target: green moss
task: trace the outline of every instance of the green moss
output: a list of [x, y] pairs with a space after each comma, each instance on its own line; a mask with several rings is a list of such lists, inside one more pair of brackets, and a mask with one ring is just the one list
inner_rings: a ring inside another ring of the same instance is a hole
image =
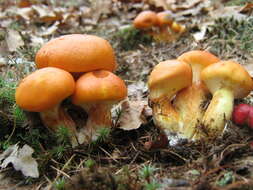
[[220, 51], [230, 51], [235, 48], [242, 51], [247, 52], [250, 54], [253, 52], [253, 45], [252, 41], [253, 37], [253, 17], [250, 17], [244, 20], [239, 21], [239, 20], [232, 18], [234, 17], [230, 17], [228, 18], [220, 18], [216, 20], [214, 25], [210, 26], [207, 33], [208, 41], [211, 45], [212, 47], [212, 51], [217, 54], [220, 54]]
[[130, 26], [130, 27], [125, 28], [118, 31], [115, 36], [116, 39], [114, 40], [117, 41], [119, 44], [119, 48], [123, 50], [130, 50], [135, 48], [140, 44], [147, 45], [151, 43], [152, 41], [152, 36], [149, 35], [144, 33], [144, 32], [134, 28], [135, 27]]

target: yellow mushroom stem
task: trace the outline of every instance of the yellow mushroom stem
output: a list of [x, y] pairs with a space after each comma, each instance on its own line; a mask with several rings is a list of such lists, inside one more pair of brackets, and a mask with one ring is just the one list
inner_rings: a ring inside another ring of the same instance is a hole
[[112, 126], [111, 113], [111, 109], [114, 102], [101, 102], [99, 103], [89, 103], [80, 105], [86, 112], [88, 114], [88, 118], [86, 124], [81, 129], [79, 134], [78, 135], [78, 140], [80, 144], [85, 143], [89, 143], [89, 142], [97, 140], [97, 139], [99, 135], [99, 129], [108, 128], [109, 130]]
[[202, 124], [203, 122], [204, 132], [205, 133], [207, 132], [209, 138], [214, 138], [220, 134], [221, 134], [224, 129], [226, 122], [230, 119], [232, 114], [233, 106], [234, 95], [232, 90], [228, 88], [222, 88], [218, 90], [213, 94], [213, 97], [203, 117]]
[[166, 98], [163, 99], [157, 102], [153, 103], [152, 107], [153, 111], [153, 116], [154, 122], [156, 126], [159, 126], [166, 131], [166, 129], [171, 133], [175, 133], [179, 134], [181, 130], [182, 126], [182, 122], [180, 122], [180, 117], [178, 113], [174, 108], [172, 105], [170, 100]]
[[196, 140], [200, 137], [199, 135], [195, 135], [199, 130], [200, 124], [204, 113], [203, 104], [204, 106], [206, 99], [207, 101], [207, 96], [209, 93], [203, 83], [195, 83], [190, 86], [184, 89], [177, 94], [174, 104], [181, 118], [184, 123], [184, 130], [183, 128], [184, 133], [188, 139]]
[[40, 112], [39, 111], [40, 117], [44, 125], [49, 129], [55, 132], [59, 129], [60, 126], [65, 127], [69, 130], [71, 143], [73, 147], [78, 145], [76, 137], [76, 127], [75, 123], [72, 119], [66, 112], [63, 107], [59, 104], [57, 105], [51, 109], [50, 109], [46, 111]]

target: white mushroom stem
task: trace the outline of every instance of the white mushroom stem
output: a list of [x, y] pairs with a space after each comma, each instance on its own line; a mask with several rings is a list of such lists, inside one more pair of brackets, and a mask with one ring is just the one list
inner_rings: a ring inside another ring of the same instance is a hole
[[217, 135], [221, 134], [224, 129], [226, 122], [230, 119], [232, 114], [233, 106], [234, 95], [231, 89], [227, 88], [222, 88], [218, 90], [213, 94], [213, 97], [203, 117], [202, 123], [204, 128], [203, 127], [203, 132], [209, 134], [207, 135], [211, 138], [215, 138]]
[[39, 112], [40, 116], [41, 119], [44, 125], [49, 129], [55, 132], [57, 131], [59, 127], [66, 127], [69, 131], [70, 132], [71, 142], [72, 146], [76, 146], [78, 144], [75, 136], [76, 134], [76, 126], [74, 122], [71, 117], [67, 114], [63, 107], [62, 108], [60, 104], [57, 105], [51, 109], [47, 110], [48, 111]]
[[88, 119], [85, 126], [82, 127], [78, 135], [78, 140], [80, 144], [84, 143], [88, 143], [97, 140], [97, 139], [99, 135], [99, 129], [106, 128], [110, 129], [112, 125], [111, 115], [111, 111], [112, 105], [115, 103], [111, 102], [101, 102], [99, 103], [93, 103], [80, 105], [86, 112], [88, 115]]

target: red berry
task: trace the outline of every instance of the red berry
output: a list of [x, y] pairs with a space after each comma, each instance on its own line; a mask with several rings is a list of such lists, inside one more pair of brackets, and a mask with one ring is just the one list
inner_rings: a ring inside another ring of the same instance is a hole
[[248, 121], [247, 121], [249, 128], [253, 129], [253, 108], [251, 105], [248, 117]]
[[[253, 108], [250, 105], [246, 104], [240, 104], [236, 106], [235, 107], [233, 111], [232, 118], [232, 119], [235, 124], [240, 125], [247, 124], [251, 123], [252, 125], [250, 126], [253, 126]], [[252, 111], [251, 115], [252, 114], [251, 118], [252, 118], [250, 122], [248, 119], [248, 117], [251, 109]]]

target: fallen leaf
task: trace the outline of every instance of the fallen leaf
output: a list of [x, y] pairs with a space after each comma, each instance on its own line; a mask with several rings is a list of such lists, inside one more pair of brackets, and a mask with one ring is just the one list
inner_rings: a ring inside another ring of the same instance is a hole
[[43, 28], [43, 31], [38, 35], [42, 36], [46, 36], [51, 35], [57, 31], [58, 27], [59, 23], [60, 25], [59, 21], [56, 21], [53, 25], [47, 28]]
[[93, 15], [93, 19], [96, 23], [99, 20], [102, 14], [108, 14], [112, 11], [109, 10], [111, 10], [112, 2], [111, 0], [92, 0], [91, 3], [91, 9], [94, 14]]
[[205, 22], [207, 23], [203, 23], [200, 28], [200, 31], [197, 32], [193, 34], [193, 36], [196, 41], [200, 41], [204, 39], [205, 37], [206, 31], [207, 33], [208, 26], [212, 25], [214, 22]]
[[28, 0], [19, 0], [18, 5], [19, 9], [20, 8], [30, 7], [32, 4], [32, 2]]
[[41, 21], [44, 22], [48, 22], [57, 21], [62, 19], [62, 17], [61, 13], [55, 11], [48, 8], [50, 7], [43, 5], [39, 4], [41, 5], [33, 5], [32, 7], [38, 15]]
[[170, 5], [175, 3], [177, 1], [173, 0], [148, 0], [148, 3], [154, 5], [156, 7], [161, 7], [165, 10], [169, 10], [170, 9]]
[[18, 144], [16, 144], [11, 146], [0, 155], [0, 161], [2, 161], [2, 163], [0, 166], [2, 168], [6, 168], [11, 162], [15, 170], [20, 171], [24, 174], [23, 175], [35, 178], [38, 178], [39, 176], [38, 165], [36, 161], [32, 156], [32, 155], [34, 151], [31, 147], [25, 144], [22, 148], [19, 148]]
[[253, 3], [248, 3], [238, 12], [243, 13], [247, 13], [253, 11]]
[[138, 81], [140, 82], [136, 82], [128, 85], [128, 96], [132, 99], [136, 99], [140, 100], [144, 93], [148, 91], [148, 89], [146, 83], [142, 82], [144, 81]]
[[18, 31], [12, 30], [13, 29], [8, 29], [7, 31], [7, 35], [6, 40], [5, 38], [7, 44], [8, 50], [12, 52], [17, 50], [20, 47], [24, 45], [24, 42], [21, 36]]
[[133, 101], [126, 100], [121, 103], [121, 112], [120, 116], [118, 120], [119, 128], [125, 130], [129, 130], [138, 129], [141, 125], [146, 123], [147, 122], [145, 112], [147, 113], [146, 109], [149, 109], [146, 101], [137, 100]]
[[239, 6], [223, 6], [219, 7], [219, 8], [215, 10], [210, 12], [210, 16], [215, 19], [225, 17], [232, 17], [238, 20], [241, 20], [246, 19], [247, 16], [243, 14], [240, 13], [240, 11], [241, 7]]

